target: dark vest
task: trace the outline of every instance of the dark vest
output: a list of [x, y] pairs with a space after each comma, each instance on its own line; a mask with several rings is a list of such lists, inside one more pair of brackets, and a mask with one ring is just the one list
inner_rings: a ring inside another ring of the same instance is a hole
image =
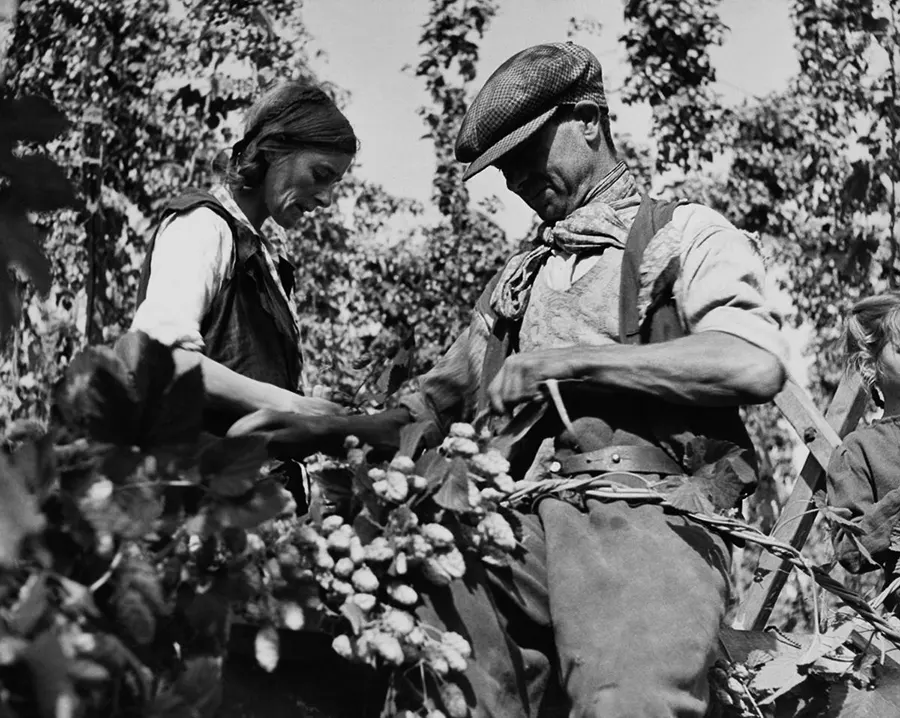
[[[755, 451], [736, 407], [711, 407], [676, 405], [650, 397], [630, 395], [621, 399], [609, 393], [600, 398], [588, 396], [582, 387], [571, 392], [566, 403], [571, 417], [598, 416], [608, 420], [619, 442], [623, 436], [646, 441], [663, 448], [678, 460], [682, 460], [685, 443], [695, 436], [729, 441], [744, 449], [743, 458], [756, 475]], [[624, 344], [664, 342], [684, 336], [685, 332], [678, 317], [673, 288], [680, 272], [677, 259], [659, 275], [652, 289], [650, 304], [642, 322], [639, 314], [640, 268], [644, 252], [651, 240], [671, 219], [674, 211], [684, 201], [662, 202], [645, 195], [628, 236], [623, 254], [620, 290], [620, 342]], [[518, 322], [496, 318], [485, 357], [479, 400], [479, 409], [487, 406], [487, 388], [508, 355], [518, 350]], [[533, 429], [537, 436], [555, 435], [561, 428], [558, 418], [551, 413]], [[520, 470], [529, 463], [535, 448], [533, 443], [518, 457], [512, 457], [514, 466]], [[490, 296], [499, 276], [499, 272], [478, 302], [481, 309], [493, 317], [493, 311], [488, 306]]]
[[[231, 229], [234, 243], [234, 268], [202, 319], [200, 329], [205, 345], [204, 353], [211, 359], [244, 376], [294, 392], [298, 391], [302, 358], [290, 311], [270, 272], [260, 250], [259, 238], [232, 217], [212, 194], [198, 190], [192, 190], [171, 201], [162, 212], [160, 224], [166, 219], [202, 207], [212, 210], [226, 221]], [[143, 264], [137, 299], [138, 307], [145, 298], [151, 270], [151, 259], [156, 239], [154, 234]], [[294, 268], [289, 262], [279, 257], [278, 273], [286, 293], [289, 297], [294, 287]], [[215, 412], [208, 412], [208, 429], [220, 434], [226, 429], [232, 417], [217, 416]]]

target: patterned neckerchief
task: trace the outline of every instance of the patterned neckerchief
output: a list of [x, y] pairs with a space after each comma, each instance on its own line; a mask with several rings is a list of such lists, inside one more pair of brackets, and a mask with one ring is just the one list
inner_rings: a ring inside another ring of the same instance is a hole
[[[236, 202], [227, 188], [222, 185], [217, 185], [211, 188], [210, 192], [232, 216], [237, 221], [243, 226], [248, 229], [259, 239], [260, 249], [266, 266], [289, 310], [295, 332], [296, 337], [300, 337], [300, 323], [293, 303], [286, 292], [277, 269], [276, 261], [272, 254], [271, 244], [252, 224]], [[273, 221], [268, 223], [270, 232], [279, 244], [283, 244], [287, 236], [284, 229]], [[280, 253], [279, 258], [290, 261]]]
[[575, 256], [599, 252], [608, 247], [624, 248], [628, 233], [628, 227], [617, 212], [640, 204], [640, 196], [635, 182], [623, 162], [619, 162], [587, 196], [581, 207], [559, 222], [541, 226], [529, 250], [513, 257], [504, 268], [491, 297], [491, 305], [499, 316], [513, 320], [521, 319], [528, 304], [533, 284], [540, 270], [555, 249]]

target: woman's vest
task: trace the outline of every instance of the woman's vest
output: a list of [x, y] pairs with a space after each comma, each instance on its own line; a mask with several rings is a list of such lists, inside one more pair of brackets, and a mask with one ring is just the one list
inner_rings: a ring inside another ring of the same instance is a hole
[[[162, 214], [159, 227], [167, 219], [204, 206], [213, 211], [227, 222], [232, 232], [234, 265], [233, 271], [214, 298], [201, 322], [200, 330], [205, 346], [203, 351], [206, 356], [241, 375], [291, 391], [298, 392], [302, 358], [290, 310], [267, 266], [260, 247], [260, 239], [233, 217], [212, 194], [199, 190], [191, 190], [167, 204]], [[156, 233], [150, 243], [141, 273], [137, 301], [138, 307], [145, 299], [151, 271], [151, 261], [156, 239]], [[278, 258], [277, 270], [286, 295], [290, 297], [294, 284], [294, 266], [284, 258]], [[218, 421], [211, 415], [210, 429], [218, 433], [227, 428], [227, 418]]]

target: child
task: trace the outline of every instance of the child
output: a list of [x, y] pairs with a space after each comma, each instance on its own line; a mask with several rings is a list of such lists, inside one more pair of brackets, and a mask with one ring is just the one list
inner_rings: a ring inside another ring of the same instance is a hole
[[[849, 572], [861, 573], [884, 568], [886, 583], [893, 579], [900, 551], [892, 548], [892, 534], [900, 516], [900, 292], [890, 292], [859, 300], [852, 309], [846, 326], [846, 348], [851, 368], [857, 370], [884, 412], [881, 418], [850, 433], [832, 456], [827, 471], [828, 502], [853, 523], [858, 530], [838, 525], [832, 538], [836, 557]], [[896, 545], [900, 548], [900, 534]]]

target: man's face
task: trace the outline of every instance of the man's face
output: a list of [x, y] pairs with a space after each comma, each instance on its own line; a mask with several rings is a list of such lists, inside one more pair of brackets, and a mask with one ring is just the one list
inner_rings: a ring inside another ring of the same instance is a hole
[[591, 178], [596, 172], [593, 154], [585, 136], [583, 123], [564, 115], [562, 120], [552, 119], [532, 137], [503, 156], [494, 163], [504, 176], [508, 188], [523, 199], [538, 215], [544, 222], [557, 222], [579, 207], [588, 190], [593, 186]]

